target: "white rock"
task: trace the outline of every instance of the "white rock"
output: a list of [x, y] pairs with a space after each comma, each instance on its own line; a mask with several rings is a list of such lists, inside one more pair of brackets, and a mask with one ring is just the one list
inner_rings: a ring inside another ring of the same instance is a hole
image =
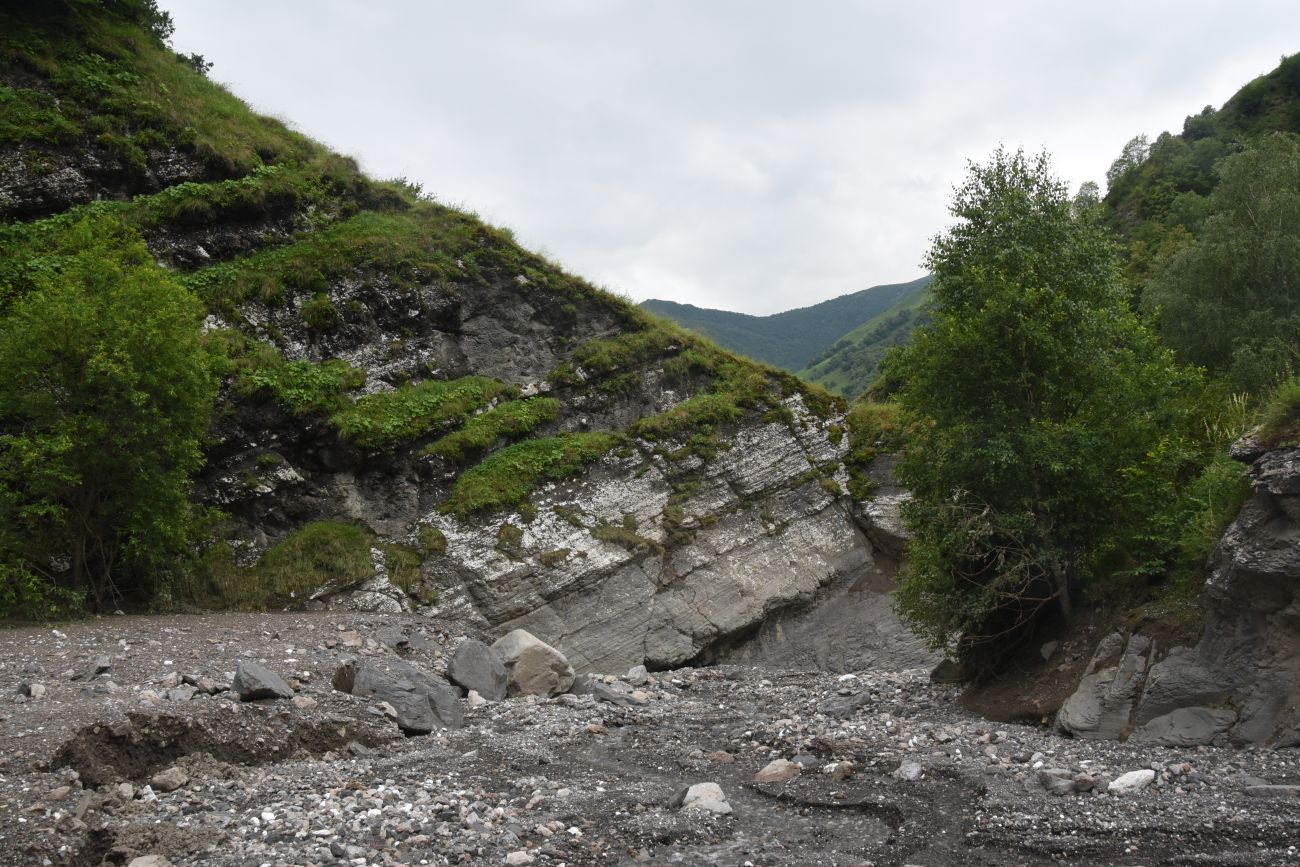
[[722, 815], [727, 815], [733, 812], [731, 805], [726, 801], [724, 793], [718, 784], [710, 782], [692, 785], [687, 791], [683, 799], [682, 805], [683, 809], [710, 812]]
[[533, 863], [534, 858], [531, 854], [524, 850], [520, 850], [509, 853], [505, 858], [506, 865], [528, 865]]
[[1153, 782], [1156, 776], [1155, 771], [1148, 769], [1143, 769], [1125, 773], [1111, 782], [1108, 791], [1113, 794], [1123, 794], [1143, 790]]

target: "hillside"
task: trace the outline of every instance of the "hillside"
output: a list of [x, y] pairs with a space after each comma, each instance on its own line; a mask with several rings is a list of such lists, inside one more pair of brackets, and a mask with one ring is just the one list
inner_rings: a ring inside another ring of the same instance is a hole
[[[817, 614], [809, 599], [834, 598], [872, 564], [873, 510], [855, 506], [845, 488], [865, 493], [870, 448], [852, 451], [841, 401], [782, 372], [747, 360], [593, 287], [516, 244], [510, 233], [421, 195], [417, 187], [365, 177], [353, 163], [247, 106], [204, 76], [203, 59], [178, 56], [165, 45], [170, 22], [147, 1], [67, 2], [0, 12], [0, 247], [0, 359], [9, 373], [0, 394], [0, 580], [5, 611], [40, 614], [126, 606], [319, 607], [436, 611], [490, 628], [529, 627], [561, 647], [580, 668], [678, 664], [727, 649], [735, 635]], [[870, 610], [875, 625], [827, 653], [814, 636], [806, 651], [835, 666], [886, 646], [916, 652], [897, 624], [883, 626], [875, 592], [836, 607], [841, 622]], [[890, 289], [867, 312], [892, 303]]]
[[928, 289], [930, 279], [914, 283], [915, 288], [900, 298], [893, 306], [863, 323], [836, 341], [811, 361], [807, 367], [796, 374], [805, 380], [817, 384], [835, 394], [851, 399], [863, 393], [877, 377], [882, 360], [890, 347], [906, 343], [913, 329], [925, 321], [924, 306], [929, 296]]
[[1132, 139], [1107, 173], [1108, 187], [1104, 201], [1116, 229], [1129, 243], [1130, 273], [1137, 282], [1146, 278], [1155, 259], [1186, 241], [1189, 233], [1195, 233], [1204, 217], [1205, 197], [1217, 184], [1216, 164], [1224, 157], [1240, 150], [1242, 146], [1272, 132], [1300, 133], [1300, 53], [1283, 59], [1275, 69], [1243, 86], [1217, 110], [1210, 106], [1186, 118], [1181, 133], [1163, 132], [1151, 143], [1143, 135]]
[[929, 279], [923, 278], [908, 283], [880, 285], [809, 306], [766, 316], [755, 316], [655, 299], [642, 302], [642, 308], [672, 320], [685, 327], [708, 337], [727, 349], [789, 371], [800, 370], [827, 347], [845, 334], [845, 325], [865, 322], [885, 311]]

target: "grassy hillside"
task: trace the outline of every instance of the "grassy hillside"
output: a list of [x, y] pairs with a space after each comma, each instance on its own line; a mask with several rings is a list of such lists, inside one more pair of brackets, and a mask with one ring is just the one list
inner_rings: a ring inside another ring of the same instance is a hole
[[[524, 506], [533, 487], [579, 473], [600, 455], [635, 444], [677, 460], [724, 450], [735, 427], [779, 410], [796, 393], [824, 417], [840, 404], [788, 374], [742, 359], [577, 278], [516, 244], [511, 234], [421, 194], [413, 184], [367, 179], [352, 161], [261, 115], [205, 76], [203, 58], [179, 56], [166, 45], [171, 23], [150, 0], [66, 0], [0, 8], [0, 360], [8, 365], [0, 406], [0, 613], [136, 603], [180, 592], [195, 543], [219, 541], [201, 567], [220, 600], [249, 606], [283, 599], [325, 577], [298, 539], [302, 532], [338, 536], [343, 507], [319, 492], [274, 510], [258, 499], [284, 481], [356, 466], [358, 472], [428, 477], [440, 511], [475, 520]], [[168, 497], [143, 510], [133, 468], [163, 463]], [[230, 521], [248, 536], [281, 541], [259, 560], [219, 542]], [[147, 359], [173, 344], [191, 349], [170, 361], [190, 379], [146, 374]], [[139, 298], [178, 300], [169, 319], [115, 307]], [[79, 396], [88, 370], [105, 408], [89, 398], [75, 407], [57, 395]], [[73, 571], [50, 570], [70, 550], [79, 551]], [[230, 581], [236, 565], [256, 570], [237, 588]], [[189, 485], [203, 456], [208, 462], [193, 496]], [[187, 426], [176, 425], [172, 407], [183, 403]], [[368, 552], [369, 534], [347, 543]], [[392, 549], [390, 561], [416, 555]]]
[[828, 347], [797, 375], [834, 393], [850, 399], [859, 396], [877, 378], [881, 362], [890, 347], [906, 343], [914, 328], [925, 321], [924, 306], [929, 296], [927, 277], [888, 309], [866, 321]]
[[845, 326], [864, 322], [885, 311], [929, 278], [907, 283], [882, 285], [839, 297], [811, 306], [762, 317], [653, 299], [642, 302], [643, 308], [708, 337], [730, 350], [789, 371], [800, 370], [845, 333]]

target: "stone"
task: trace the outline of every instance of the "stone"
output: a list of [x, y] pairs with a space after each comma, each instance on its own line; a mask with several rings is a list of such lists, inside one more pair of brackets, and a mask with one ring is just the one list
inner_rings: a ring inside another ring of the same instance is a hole
[[199, 692], [195, 686], [184, 685], [167, 690], [165, 696], [167, 700], [177, 702], [188, 702]]
[[467, 693], [474, 691], [488, 701], [499, 701], [507, 696], [507, 674], [505, 666], [496, 652], [482, 642], [469, 638], [459, 645], [448, 664], [447, 673], [448, 679]]
[[394, 659], [377, 659], [360, 662], [345, 660], [336, 671], [333, 680], [336, 689], [361, 697], [367, 697], [390, 706], [399, 728], [408, 735], [429, 733], [440, 728], [461, 728], [464, 723], [459, 690], [444, 680], [403, 661]]
[[1246, 796], [1255, 798], [1285, 800], [1300, 799], [1300, 785], [1256, 785], [1244, 788], [1243, 792]]
[[802, 766], [793, 762], [782, 759], [777, 759], [764, 766], [754, 777], [754, 781], [760, 783], [770, 783], [785, 782], [799, 775], [802, 770]]
[[319, 703], [316, 699], [309, 696], [299, 695], [295, 695], [292, 700], [293, 705], [301, 711], [308, 712], [316, 709]]
[[1138, 792], [1148, 787], [1155, 779], [1156, 774], [1154, 770], [1148, 769], [1142, 769], [1124, 773], [1110, 782], [1108, 790], [1110, 794], [1125, 794]]
[[931, 683], [942, 684], [957, 684], [966, 681], [966, 674], [961, 665], [953, 660], [945, 658], [931, 669], [930, 677]]
[[724, 751], [716, 751], [709, 754], [709, 759], [715, 763], [720, 764], [733, 764], [735, 761], [735, 756], [728, 752]]
[[1060, 645], [1060, 641], [1050, 641], [1043, 644], [1040, 648], [1040, 656], [1044, 662], [1048, 661], [1054, 656]]
[[184, 770], [175, 765], [153, 775], [150, 780], [150, 785], [154, 790], [166, 793], [174, 791], [185, 785], [189, 780], [188, 776]]
[[70, 786], [64, 785], [55, 788], [49, 791], [45, 797], [47, 801], [55, 802], [63, 800], [69, 794], [71, 790]]
[[476, 690], [470, 689], [466, 698], [467, 704], [470, 708], [478, 708], [489, 704], [488, 700], [483, 697]]
[[115, 791], [123, 800], [132, 800], [135, 795], [135, 790], [133, 785], [128, 782], [124, 782], [117, 785]]
[[135, 858], [128, 863], [128, 867], [172, 867], [172, 863], [165, 856], [159, 855], [148, 855]]
[[649, 674], [645, 665], [638, 665], [631, 668], [624, 676], [624, 680], [636, 686], [644, 685], [649, 679]]
[[1221, 734], [1227, 731], [1237, 720], [1237, 712], [1227, 709], [1215, 709], [1200, 707], [1187, 707], [1178, 709], [1150, 720], [1131, 735], [1133, 741], [1171, 747], [1183, 747], [1210, 744]]
[[844, 760], [835, 764], [831, 773], [833, 782], [844, 782], [850, 780], [854, 776], [855, 767], [852, 761]]
[[289, 698], [293, 696], [293, 690], [283, 678], [261, 665], [250, 660], [240, 660], [231, 686], [242, 701], [250, 701], [262, 699]]
[[893, 773], [895, 778], [903, 781], [912, 782], [919, 780], [923, 774], [923, 769], [921, 765], [914, 761], [903, 761]]
[[510, 865], [531, 865], [534, 861], [534, 856], [525, 850], [520, 850], [509, 853], [505, 858], [505, 864]]
[[1073, 773], [1067, 769], [1055, 768], [1044, 768], [1037, 772], [1038, 784], [1051, 794], [1061, 796], [1072, 793], [1076, 787]]
[[646, 700], [638, 696], [636, 692], [625, 692], [613, 686], [595, 682], [592, 686], [592, 694], [599, 700], [622, 706], [638, 706], [646, 704]]
[[[1083, 738], [1102, 739], [1117, 739], [1128, 729], [1134, 706], [1140, 694], [1155, 650], [1149, 638], [1136, 634], [1128, 636], [1116, 633], [1102, 641], [1077, 688], [1057, 712], [1056, 725], [1062, 732]], [[1121, 648], [1118, 661], [1107, 665], [1117, 648]]]
[[724, 815], [729, 815], [734, 811], [727, 801], [724, 792], [716, 782], [696, 783], [682, 792], [675, 799], [681, 809]]
[[499, 656], [507, 671], [507, 690], [509, 695], [533, 695], [552, 696], [567, 692], [574, 682], [575, 676], [573, 668], [563, 654], [525, 630], [516, 629], [496, 641], [491, 647]]
[[72, 679], [76, 681], [86, 681], [93, 680], [101, 674], [105, 673], [111, 670], [111, 658], [106, 655], [99, 655], [93, 659], [79, 672], [74, 675]]

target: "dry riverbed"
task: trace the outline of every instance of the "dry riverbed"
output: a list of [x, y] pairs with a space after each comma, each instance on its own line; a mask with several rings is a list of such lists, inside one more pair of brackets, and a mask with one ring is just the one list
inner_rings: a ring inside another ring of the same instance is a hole
[[[930, 684], [925, 670], [839, 675], [728, 667], [610, 676], [605, 691], [618, 705], [589, 694], [515, 698], [465, 708], [465, 727], [406, 738], [377, 703], [333, 690], [331, 680], [340, 658], [397, 656], [437, 674], [466, 632], [452, 624], [396, 616], [316, 613], [106, 618], [58, 627], [0, 630], [0, 863], [26, 864], [289, 865], [594, 864], [781, 865], [1300, 864], [1300, 753], [1294, 750], [1175, 749], [1064, 739], [1045, 729], [987, 722], [959, 708], [952, 688]], [[241, 702], [228, 687], [240, 663], [252, 661], [280, 675], [296, 690], [293, 697]], [[682, 807], [683, 790], [704, 782], [719, 787], [694, 790], [705, 802]]]

